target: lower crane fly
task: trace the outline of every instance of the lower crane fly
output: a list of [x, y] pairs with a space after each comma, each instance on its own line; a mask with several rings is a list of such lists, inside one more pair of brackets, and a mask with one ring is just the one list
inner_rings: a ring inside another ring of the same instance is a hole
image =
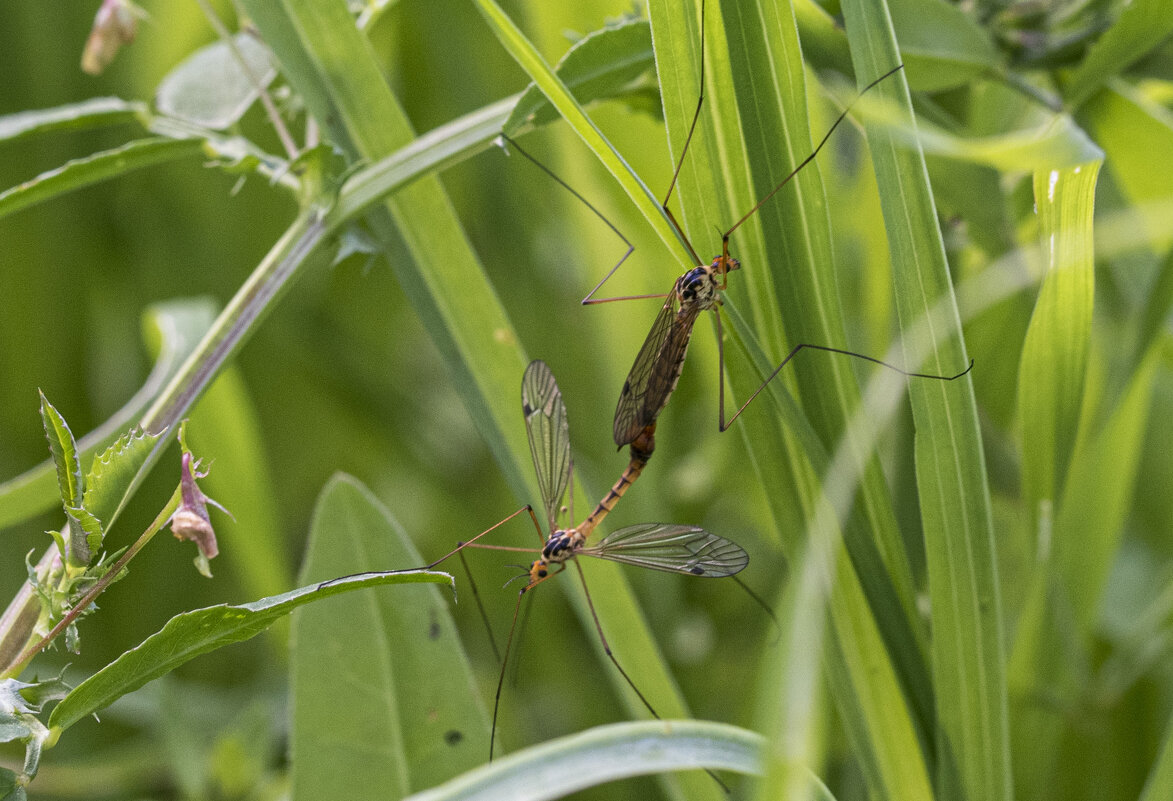
[[[497, 719], [505, 673], [522, 599], [531, 589], [565, 570], [568, 562], [581, 555], [672, 573], [713, 578], [732, 576], [746, 567], [750, 556], [739, 545], [695, 526], [658, 523], [644, 523], [618, 529], [591, 546], [586, 541], [642, 469], [651, 453], [653, 423], [637, 439], [648, 451], [634, 447], [632, 461], [619, 480], [581, 524], [566, 530], [558, 527], [557, 518], [570, 481], [572, 467], [567, 413], [558, 385], [549, 367], [541, 360], [530, 363], [523, 376], [521, 397], [528, 438], [549, 533], [545, 535], [531, 506], [524, 507], [422, 569], [433, 568], [467, 547], [540, 554], [517, 579], [527, 580], [518, 595], [495, 696], [490, 747], [490, 760], [494, 750]], [[482, 537], [523, 512], [528, 512], [544, 544], [540, 550], [477, 543]], [[575, 562], [594, 624], [608, 658], [654, 718], [659, 716], [619, 663], [608, 644], [592, 602], [581, 567]]]

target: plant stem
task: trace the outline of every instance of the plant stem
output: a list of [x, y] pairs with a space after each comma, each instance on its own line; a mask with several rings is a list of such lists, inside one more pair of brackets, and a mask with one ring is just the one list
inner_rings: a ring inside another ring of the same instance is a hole
[[6, 672], [17, 674], [32, 658], [49, 644], [88, 608], [107, 587], [115, 581], [128, 563], [168, 522], [180, 503], [180, 489], [177, 487], [170, 499], [147, 528], [140, 536], [56, 625], [43, 637], [29, 645]]

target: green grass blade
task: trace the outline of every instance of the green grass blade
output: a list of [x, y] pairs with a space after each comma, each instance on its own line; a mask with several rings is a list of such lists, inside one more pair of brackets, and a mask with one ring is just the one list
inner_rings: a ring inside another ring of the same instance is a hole
[[1046, 272], [1023, 347], [1019, 373], [1019, 408], [1022, 419], [1023, 493], [1031, 519], [1037, 519], [1040, 503], [1053, 504], [1062, 491], [1084, 400], [1084, 387], [1090, 343], [1094, 292], [1094, 254], [1092, 248], [1092, 219], [1098, 163], [1069, 169], [1039, 171], [1034, 174], [1034, 192], [1039, 221], [1039, 237], [1044, 249]]
[[[1038, 797], [1059, 780], [1061, 746], [1070, 722], [1066, 713], [1084, 703], [1079, 691], [1088, 680], [1085, 673], [1104, 606], [1110, 571], [1118, 558], [1126, 524], [1131, 512], [1155, 378], [1158, 352], [1155, 348], [1133, 374], [1123, 396], [1101, 423], [1093, 419], [1107, 389], [1102, 376], [1092, 369], [1081, 397], [1084, 416], [1066, 475], [1063, 490], [1052, 515], [1040, 516], [1043, 558], [1038, 562], [1031, 589], [1023, 609], [1009, 666], [1009, 680], [1015, 704], [1012, 728], [1015, 761], [1022, 797]], [[1048, 704], [1037, 703], [1042, 696], [1050, 699]]]
[[[943, 797], [1008, 798], [1012, 795], [1002, 610], [995, 558], [990, 497], [972, 384], [964, 378], [961, 383], [911, 382], [909, 388], [916, 428], [916, 472], [923, 524], [933, 619], [932, 662], [938, 714], [938, 793]], [[924, 364], [930, 372], [946, 373], [967, 362], [946, 259], [922, 152], [900, 148], [888, 132], [868, 131], [891, 251], [898, 310], [903, 327], [922, 320], [931, 320], [922, 342], [905, 338], [906, 353], [924, 347], [932, 355]], [[858, 82], [868, 81], [890, 68], [899, 56], [885, 4], [852, 0], [843, 4]], [[877, 93], [903, 105], [912, 126], [911, 106], [904, 77], [898, 74]], [[949, 311], [944, 320], [933, 316], [942, 300]]]
[[686, 253], [680, 249], [678, 235], [663, 212], [656, 197], [627, 163], [585, 113], [578, 102], [533, 45], [493, 0], [476, 0], [478, 6], [492, 30], [508, 51], [586, 145], [607, 169], [647, 220], [671, 252], [677, 255], [684, 267], [690, 267]]
[[[689, 230], [708, 241], [716, 240], [710, 231], [727, 227], [787, 174], [812, 148], [801, 87], [806, 83], [795, 41], [788, 52], [777, 40], [791, 15], [775, 8], [751, 7], [758, 13], [741, 15], [744, 5], [724, 6], [724, 20], [709, 10], [706, 105], [681, 177], [680, 196]], [[825, 341], [833, 334], [783, 337], [780, 321], [814, 331], [832, 330], [827, 320], [843, 319], [833, 292], [827, 291], [826, 263], [811, 255], [828, 248], [825, 207], [818, 180], [785, 193], [736, 232], [735, 245], [746, 267], [731, 277], [728, 309], [735, 341], [750, 353], [751, 366], [727, 361], [733, 385], [748, 394], [773, 367], [753, 342], [750, 329], [736, 312], [744, 305], [752, 311], [753, 329], [781, 355], [787, 341]], [[849, 715], [861, 760], [875, 786], [924, 798], [929, 794], [924, 765], [897, 674], [893, 672], [858, 583], [849, 590], [834, 587], [834, 641], [843, 643], [831, 674], [837, 701], [863, 713]], [[819, 505], [817, 476], [828, 463], [825, 444], [782, 393], [780, 381], [767, 394], [780, 400], [778, 409], [790, 430], [778, 429], [761, 403], [739, 421], [792, 562], [802, 564], [804, 548], [787, 540], [803, 530]], [[823, 585], [819, 583], [791, 607], [798, 645], [763, 670], [768, 692], [781, 689], [782, 699], [770, 707], [771, 727], [792, 745], [814, 735], [814, 718], [802, 718], [811, 671], [817, 671], [820, 637], [801, 624], [801, 620], [820, 620], [824, 610]], [[680, 146], [695, 106], [699, 27], [694, 11], [663, 3], [651, 7], [658, 62], [669, 67], [660, 74], [671, 143]], [[807, 361], [798, 379], [826, 430], [833, 432], [853, 406], [854, 382], [848, 367]], [[910, 579], [905, 571], [907, 606], [867, 598], [884, 610], [885, 621], [907, 622], [911, 602]], [[878, 520], [891, 516], [882, 482], [868, 496], [869, 512]], [[860, 581], [844, 557], [837, 574], [842, 581]], [[767, 783], [762, 793], [786, 793], [785, 777]], [[890, 575], [880, 562], [872, 577], [892, 588]], [[913, 637], [900, 653], [918, 661], [918, 648]], [[821, 525], [819, 536], [838, 542], [838, 532]], [[786, 66], [776, 69], [771, 59], [787, 51]], [[895, 744], [882, 755], [875, 750], [877, 743]], [[810, 303], [795, 302], [795, 296], [805, 291]], [[792, 123], [801, 116], [801, 125], [790, 130], [780, 122]], [[789, 758], [801, 764], [803, 747]], [[774, 83], [789, 88], [780, 98]], [[822, 379], [838, 371], [842, 381]], [[760, 75], [777, 76], [771, 81], [756, 81]], [[775, 111], [791, 104], [796, 113]], [[807, 270], [802, 280], [790, 274]], [[873, 529], [856, 531], [871, 538]], [[830, 400], [819, 400], [826, 387]], [[750, 143], [742, 145], [743, 129]], [[727, 37], [734, 54], [723, 45]]]
[[148, 111], [145, 104], [114, 97], [98, 97], [72, 104], [0, 116], [0, 141], [11, 144], [27, 137], [39, 136], [56, 131], [83, 130], [127, 123], [140, 119]]
[[496, 799], [512, 801], [544, 801], [563, 797], [573, 792], [626, 777], [707, 767], [711, 769], [751, 773], [756, 772], [762, 747], [761, 739], [751, 732], [722, 724], [683, 720], [665, 720], [602, 726], [571, 736], [547, 742], [503, 758], [443, 785], [410, 797], [409, 801], [489, 801]]

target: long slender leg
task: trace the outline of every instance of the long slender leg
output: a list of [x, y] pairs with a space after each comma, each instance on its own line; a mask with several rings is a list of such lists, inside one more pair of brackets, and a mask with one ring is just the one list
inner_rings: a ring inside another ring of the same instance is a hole
[[489, 760], [491, 762], [494, 754], [495, 738], [501, 697], [507, 663], [511, 648], [520, 606], [525, 594], [524, 588], [518, 595], [512, 622], [507, 640], [495, 695], [491, 728]]
[[[587, 586], [584, 571], [576, 559], [575, 564], [594, 624], [605, 652], [612, 663], [622, 676], [628, 685], [648, 710], [652, 716], [658, 720], [662, 719], [617, 660], [611, 649], [603, 631]], [[712, 770], [705, 768], [705, 772], [728, 794], [730, 789]]]
[[[523, 588], [519, 593], [504, 653], [495, 694], [491, 730], [489, 761], [492, 761], [495, 741], [495, 736], [502, 692], [508, 661], [514, 638], [518, 616], [522, 601], [526, 594], [540, 581]], [[544, 578], [549, 578], [561, 572], [565, 564], [561, 564], [558, 570], [550, 573]]]
[[603, 631], [586, 584], [585, 577], [581, 566], [575, 559], [575, 564], [594, 624], [605, 653], [630, 687], [654, 718], [661, 719], [659, 715], [619, 663], [613, 653]]
[[585, 305], [637, 299], [664, 298], [664, 294], [635, 295], [606, 298], [595, 298], [594, 296], [630, 256], [634, 251], [634, 246], [616, 225], [609, 220], [603, 213], [581, 194], [535, 157], [525, 150], [513, 139], [502, 133], [500, 139], [518, 152], [578, 200], [622, 240], [626, 247], [625, 253], [580, 302]]
[[524, 512], [529, 514], [540, 537], [544, 540], [541, 527], [535, 515], [531, 505], [527, 504], [497, 523], [468, 540], [459, 542], [454, 549], [440, 558], [420, 569], [430, 569], [437, 566], [466, 547], [476, 547], [515, 550], [502, 546], [494, 546], [474, 545], [478, 540]]
[[486, 630], [495, 659], [500, 663], [501, 657], [487, 613], [463, 550], [460, 550], [458, 555], [462, 564], [474, 598], [475, 603]]
[[698, 265], [702, 262], [668, 205], [671, 196], [677, 184], [683, 166], [683, 162], [691, 143], [697, 127], [704, 100], [705, 62], [705, 1], [701, 1], [700, 53], [700, 73], [698, 82], [697, 103], [680, 156], [674, 170], [670, 184], [661, 204], [662, 208], [675, 228], [687, 246], [694, 263]]
[[942, 375], [907, 371], [898, 366], [868, 355], [834, 347], [807, 343], [801, 343], [793, 347], [784, 359], [765, 380], [726, 422], [725, 416], [724, 385], [723, 328], [719, 308], [713, 308], [716, 315], [719, 362], [719, 431], [725, 432], [748, 406], [798, 353], [805, 349], [815, 350], [858, 358], [887, 368], [910, 378], [920, 378], [947, 381], [952, 381], [964, 376], [972, 370], [974, 363], [972, 359], [964, 370], [954, 375]]
[[511, 548], [503, 546], [490, 546], [477, 544], [478, 540], [524, 512], [528, 513], [544, 543], [544, 537], [541, 533], [541, 528], [531, 506], [527, 504], [467, 541], [458, 542], [456, 547], [442, 557], [421, 567], [405, 568], [382, 571], [369, 571], [362, 573], [357, 573], [331, 579], [320, 583], [317, 588], [323, 588], [352, 577], [372, 573], [384, 575], [432, 569], [458, 553], [467, 547], [490, 548], [506, 550], [529, 550], [531, 549]]

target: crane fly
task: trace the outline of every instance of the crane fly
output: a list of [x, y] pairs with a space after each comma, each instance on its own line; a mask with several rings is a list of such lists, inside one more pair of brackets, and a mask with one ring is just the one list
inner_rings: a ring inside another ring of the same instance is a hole
[[[615, 530], [591, 546], [586, 541], [635, 478], [647, 459], [636, 458], [613, 487], [581, 524], [564, 530], [556, 524], [570, 481], [572, 466], [567, 412], [558, 386], [550, 368], [539, 359], [528, 366], [522, 379], [522, 409], [548, 531], [545, 535], [532, 507], [526, 505], [422, 569], [431, 569], [468, 547], [517, 552], [538, 552], [537, 558], [516, 579], [526, 580], [519, 592], [504, 653], [494, 704], [490, 751], [492, 760], [496, 727], [506, 667], [523, 598], [533, 588], [565, 570], [567, 563], [581, 555], [671, 573], [712, 578], [733, 576], [748, 565], [749, 556], [739, 545], [695, 526], [646, 522]], [[543, 543], [540, 550], [479, 543], [482, 537], [524, 512], [528, 512]], [[660, 717], [620, 664], [608, 644], [592, 602], [581, 567], [575, 563], [593, 621], [606, 655], [652, 716]]]
[[951, 381], [966, 375], [973, 367], [972, 359], [965, 369], [953, 375], [913, 372], [874, 357], [841, 348], [805, 342], [795, 345], [760, 385], [727, 421], [725, 415], [723, 335], [720, 308], [729, 273], [742, 266], [729, 252], [730, 237], [816, 157], [862, 95], [903, 68], [901, 63], [867, 85], [833, 122], [817, 145], [790, 173], [722, 234], [721, 253], [706, 264], [699, 256], [668, 205], [679, 178], [700, 117], [704, 99], [705, 44], [704, 39], [705, 4], [702, 0], [700, 50], [701, 72], [697, 103], [681, 153], [661, 207], [695, 265], [678, 278], [668, 294], [648, 294], [601, 298], [594, 297], [634, 251], [634, 245], [594, 205], [504, 133], [501, 138], [565, 188], [622, 239], [628, 250], [583, 299], [583, 305], [639, 299], [664, 298], [664, 303], [638, 353], [621, 390], [613, 425], [613, 439], [618, 447], [631, 444], [653, 431], [657, 418], [668, 403], [680, 377], [694, 325], [704, 310], [715, 314], [719, 363], [719, 431], [725, 431], [795, 356], [807, 349], [855, 357], [890, 369], [909, 377]]

